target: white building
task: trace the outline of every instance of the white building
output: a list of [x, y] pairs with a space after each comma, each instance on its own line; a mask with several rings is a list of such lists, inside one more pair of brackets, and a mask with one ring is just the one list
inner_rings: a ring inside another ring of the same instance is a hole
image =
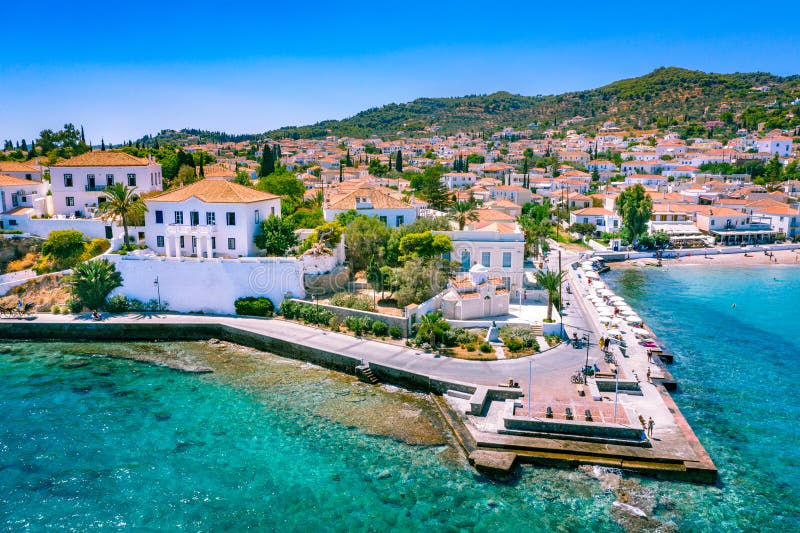
[[462, 231], [434, 232], [435, 234], [442, 233], [449, 236], [453, 246], [453, 250], [450, 255], [450, 259], [460, 264], [460, 272], [468, 272], [476, 265], [484, 266], [489, 277], [502, 279], [505, 287], [513, 294], [522, 287], [523, 266], [525, 242], [524, 235], [516, 223], [490, 222], [486, 223], [473, 223], [469, 229]]
[[397, 227], [412, 223], [416, 219], [418, 214], [417, 209], [413, 205], [393, 196], [380, 188], [372, 186], [364, 186], [346, 194], [333, 196], [326, 203], [323, 209], [324, 220], [328, 222], [333, 221], [337, 215], [354, 209], [361, 215], [376, 217], [390, 227]]
[[14, 177], [30, 181], [42, 182], [42, 172], [40, 168], [28, 162], [6, 161], [0, 161], [0, 174]]
[[18, 222], [17, 217], [35, 215], [40, 216], [46, 212], [46, 185], [36, 181], [0, 174], [0, 229], [17, 229]]
[[772, 154], [777, 154], [781, 157], [787, 157], [791, 154], [792, 144], [792, 138], [787, 136], [769, 136], [762, 139], [755, 140], [758, 152], [764, 152]]
[[56, 163], [50, 167], [52, 197], [54, 214], [81, 217], [93, 216], [98, 204], [105, 201], [104, 190], [115, 183], [121, 183], [131, 188], [138, 194], [162, 190], [161, 166], [152, 159], [140, 158], [124, 152], [106, 151], [93, 151]]
[[596, 234], [601, 234], [605, 232], [610, 233], [614, 233], [620, 229], [620, 217], [614, 213], [604, 208], [598, 207], [590, 207], [570, 212], [570, 225], [577, 223], [587, 223], [594, 224], [597, 229]]
[[224, 257], [231, 258], [259, 255], [254, 239], [261, 221], [272, 215], [281, 216], [280, 197], [222, 179], [205, 179], [187, 186], [145, 200], [148, 210], [145, 217], [146, 243], [149, 248], [168, 257], [196, 256], [201, 257]]
[[477, 174], [470, 172], [447, 172], [442, 175], [441, 179], [449, 189], [469, 187], [473, 186], [478, 178]]

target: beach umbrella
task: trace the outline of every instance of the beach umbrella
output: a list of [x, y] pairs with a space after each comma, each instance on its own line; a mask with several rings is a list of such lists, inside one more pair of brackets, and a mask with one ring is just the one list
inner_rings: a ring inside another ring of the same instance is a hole
[[629, 316], [625, 317], [625, 320], [629, 323], [634, 324], [643, 322], [641, 318], [635, 315], [631, 315], [633, 316]]
[[616, 326], [622, 325], [625, 323], [624, 319], [620, 318], [613, 318], [611, 322], [614, 325], [618, 325]]
[[620, 296], [614, 296], [609, 299], [613, 302], [624, 303], [625, 299]]
[[599, 319], [600, 323], [607, 324], [612, 322], [612, 320], [610, 316], [600, 316]]
[[599, 308], [601, 309], [597, 309], [597, 311], [598, 315], [603, 316], [611, 317], [614, 313], [612, 309], [604, 308]]
[[607, 335], [614, 336], [618, 335], [622, 335], [622, 333], [619, 329], [615, 328], [611, 328], [606, 331]]
[[614, 292], [608, 289], [603, 289], [599, 291], [599, 294], [604, 297], [609, 297], [614, 296]]
[[587, 271], [585, 274], [586, 277], [592, 279], [597, 279], [600, 277], [599, 276], [596, 272], [592, 271]]
[[631, 329], [633, 333], [640, 336], [649, 336], [651, 332], [643, 328], [635, 327]]
[[620, 309], [619, 311], [621, 315], [628, 317], [632, 316], [636, 316], [636, 312], [629, 308], [625, 309]]

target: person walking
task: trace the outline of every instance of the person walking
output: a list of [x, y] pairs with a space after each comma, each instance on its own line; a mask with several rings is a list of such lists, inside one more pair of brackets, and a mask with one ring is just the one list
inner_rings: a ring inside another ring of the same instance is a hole
[[648, 437], [652, 438], [653, 434], [654, 424], [654, 420], [650, 416], [647, 423], [647, 433]]
[[651, 383], [651, 369], [648, 367], [646, 375], [648, 384], [649, 383]]

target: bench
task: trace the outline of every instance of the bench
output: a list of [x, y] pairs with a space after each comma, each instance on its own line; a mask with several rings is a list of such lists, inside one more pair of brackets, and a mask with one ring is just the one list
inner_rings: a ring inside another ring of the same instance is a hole
[[553, 415], [552, 408], [548, 406], [546, 410], [546, 418], [553, 418]]
[[584, 396], [585, 394], [584, 384], [576, 384], [576, 390], [579, 396]]
[[566, 419], [569, 420], [573, 420], [573, 414], [571, 408], [567, 407], [565, 411], [566, 413]]
[[590, 410], [586, 408], [585, 413], [585, 420], [589, 422], [593, 421], [593, 418]]

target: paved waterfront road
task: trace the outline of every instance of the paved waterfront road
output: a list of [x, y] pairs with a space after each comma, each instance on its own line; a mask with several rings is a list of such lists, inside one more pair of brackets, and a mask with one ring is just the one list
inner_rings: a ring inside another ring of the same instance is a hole
[[[220, 324], [319, 349], [338, 352], [370, 362], [375, 362], [429, 376], [488, 385], [495, 385], [512, 377], [520, 382], [527, 381], [529, 360], [533, 359], [535, 381], [546, 380], [551, 376], [574, 372], [582, 366], [586, 352], [563, 345], [530, 357], [492, 361], [472, 361], [432, 356], [407, 347], [379, 341], [362, 339], [278, 319], [265, 319], [222, 316], [163, 314], [146, 315], [132, 314], [109, 316], [102, 322], [92, 322], [87, 315], [75, 316], [40, 314], [28, 321], [39, 323], [63, 324], [78, 323], [95, 325], [100, 329], [105, 324], [121, 323], [200, 324]], [[20, 323], [19, 319], [2, 319], [0, 322]]]

